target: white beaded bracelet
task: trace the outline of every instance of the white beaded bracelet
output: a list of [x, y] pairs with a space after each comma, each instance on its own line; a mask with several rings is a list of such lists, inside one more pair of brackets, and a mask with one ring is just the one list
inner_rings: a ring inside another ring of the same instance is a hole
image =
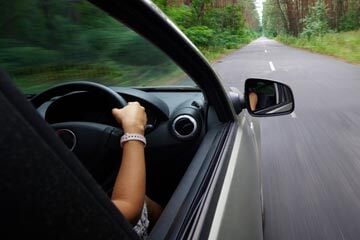
[[128, 141], [139, 141], [143, 143], [145, 147], [146, 145], [146, 139], [143, 135], [134, 133], [126, 133], [121, 137], [120, 142], [121, 147], [123, 147], [124, 143]]

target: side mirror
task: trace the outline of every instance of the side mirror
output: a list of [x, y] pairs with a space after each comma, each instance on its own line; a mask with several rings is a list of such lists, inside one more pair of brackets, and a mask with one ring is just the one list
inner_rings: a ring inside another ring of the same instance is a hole
[[293, 112], [295, 107], [293, 94], [291, 89], [285, 84], [273, 81], [261, 79], [247, 79], [245, 83], [245, 95], [246, 107], [251, 115], [260, 117], [273, 116], [284, 115], [289, 114]]

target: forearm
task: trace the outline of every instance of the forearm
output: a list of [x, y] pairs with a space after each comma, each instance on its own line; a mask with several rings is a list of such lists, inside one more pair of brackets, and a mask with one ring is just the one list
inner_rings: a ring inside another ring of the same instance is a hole
[[137, 141], [129, 141], [124, 144], [123, 149], [123, 154], [122, 161], [113, 191], [112, 198], [113, 202], [120, 210], [127, 220], [135, 224], [139, 216], [143, 207], [145, 195], [145, 170], [144, 147], [144, 143]]

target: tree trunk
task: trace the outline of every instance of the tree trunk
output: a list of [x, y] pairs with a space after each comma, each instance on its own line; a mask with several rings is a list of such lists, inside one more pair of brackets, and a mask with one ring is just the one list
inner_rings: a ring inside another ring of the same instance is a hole
[[289, 33], [289, 24], [285, 14], [281, 6], [280, 0], [276, 0], [276, 2], [280, 11], [281, 15], [281, 17], [283, 21], [286, 31], [287, 32]]

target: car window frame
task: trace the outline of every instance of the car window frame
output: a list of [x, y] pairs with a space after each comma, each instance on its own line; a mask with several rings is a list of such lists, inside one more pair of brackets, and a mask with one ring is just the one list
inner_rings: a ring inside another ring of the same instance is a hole
[[160, 49], [176, 63], [199, 87], [203, 92], [206, 100], [215, 110], [221, 122], [234, 121], [236, 118], [236, 114], [223, 85], [220, 81], [219, 77], [210, 64], [200, 51], [179, 29], [155, 4], [148, 0], [126, 1], [122, 1], [110, 0], [106, 1], [98, 0], [88, 0], [103, 10], [113, 17], [121, 22], [148, 40]]

